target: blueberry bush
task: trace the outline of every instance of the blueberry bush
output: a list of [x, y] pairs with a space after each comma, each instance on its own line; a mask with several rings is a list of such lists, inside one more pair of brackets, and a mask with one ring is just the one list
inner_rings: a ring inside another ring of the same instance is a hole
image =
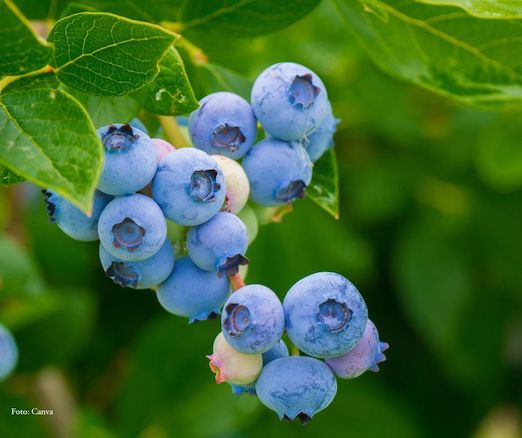
[[[123, 0], [0, 0], [0, 219], [0, 436], [89, 437], [151, 436], [224, 437], [354, 435], [364, 437], [517, 436], [522, 430], [521, 342], [522, 310], [520, 273], [522, 162], [520, 146], [522, 7], [515, 2], [440, 0], [253, 0], [161, 1]], [[276, 419], [311, 421], [305, 428]]]

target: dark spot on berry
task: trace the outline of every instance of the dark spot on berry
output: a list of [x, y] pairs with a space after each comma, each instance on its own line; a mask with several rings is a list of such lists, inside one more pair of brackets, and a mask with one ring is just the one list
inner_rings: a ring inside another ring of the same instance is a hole
[[295, 180], [297, 181], [292, 181], [287, 184], [276, 191], [276, 199], [285, 202], [290, 202], [297, 198], [304, 198], [305, 194], [305, 190], [307, 186], [304, 181], [300, 180]]
[[214, 169], [210, 169], [206, 170], [199, 170], [192, 173], [191, 178], [189, 192], [191, 197], [195, 200], [201, 202], [211, 202], [215, 200], [215, 194], [221, 189], [221, 185], [216, 182], [218, 172]]
[[145, 233], [145, 229], [137, 224], [131, 219], [127, 217], [121, 222], [112, 226], [112, 233], [114, 238], [113, 242], [113, 246], [117, 248], [124, 248], [131, 252], [135, 251], [142, 243]]
[[301, 413], [298, 414], [298, 418], [302, 425], [309, 423], [312, 419], [311, 417], [301, 412]]
[[313, 104], [321, 89], [313, 84], [311, 74], [307, 73], [307, 74], [295, 76], [288, 90], [288, 101], [295, 107], [301, 109], [306, 109]]
[[119, 128], [113, 125], [109, 127], [106, 133], [102, 137], [102, 142], [107, 152], [120, 152], [125, 151], [129, 149], [138, 141], [139, 135], [134, 135], [134, 131], [130, 125], [127, 124], [120, 127]]
[[250, 326], [251, 322], [251, 316], [249, 311], [247, 307], [236, 303], [231, 303], [226, 306], [224, 310], [226, 317], [223, 323], [224, 328], [230, 336], [237, 336], [243, 333]]
[[317, 315], [318, 321], [327, 326], [330, 332], [338, 332], [344, 329], [351, 317], [352, 312], [350, 311], [345, 303], [340, 303], [333, 299], [329, 299], [319, 305], [319, 311]]
[[134, 269], [126, 263], [122, 262], [112, 262], [105, 272], [107, 276], [113, 280], [113, 282], [123, 287], [127, 287], [136, 288], [139, 281], [139, 276]]
[[216, 312], [212, 311], [213, 312], [210, 312], [207, 318], [209, 320], [213, 320], [215, 319], [220, 315]]
[[239, 270], [239, 265], [248, 265], [249, 259], [240, 254], [235, 255], [230, 257], [227, 257], [225, 262], [217, 267], [217, 274], [220, 278], [224, 275], [231, 276], [237, 274]]
[[214, 147], [221, 148], [225, 149], [231, 152], [236, 152], [240, 146], [246, 139], [242, 132], [240, 128], [236, 126], [232, 126], [226, 123], [224, 123], [216, 127], [212, 134], [212, 138], [211, 142]]
[[49, 221], [54, 224], [57, 220], [57, 219], [55, 215], [56, 211], [56, 204], [50, 199], [52, 195], [50, 191], [43, 189], [42, 192], [44, 195], [44, 200], [46, 204], [47, 214], [48, 212]]

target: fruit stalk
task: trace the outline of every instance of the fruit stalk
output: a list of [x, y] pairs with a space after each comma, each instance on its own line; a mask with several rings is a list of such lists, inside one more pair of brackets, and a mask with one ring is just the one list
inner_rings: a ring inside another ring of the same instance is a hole
[[177, 148], [187, 147], [189, 145], [185, 137], [182, 133], [176, 120], [175, 116], [157, 116], [160, 123], [164, 130], [165, 135], [169, 143], [173, 145]]
[[229, 277], [230, 283], [232, 287], [233, 292], [234, 292], [241, 288], [245, 286], [245, 283], [240, 273], [237, 273]]

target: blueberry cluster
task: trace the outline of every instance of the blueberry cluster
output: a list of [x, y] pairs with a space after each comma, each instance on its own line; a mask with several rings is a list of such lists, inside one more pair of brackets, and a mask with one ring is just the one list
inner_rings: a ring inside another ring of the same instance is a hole
[[[221, 318], [222, 332], [215, 338], [213, 354], [209, 356], [211, 370], [216, 373], [216, 383], [230, 382], [234, 394], [248, 393], [258, 396], [262, 403], [277, 413], [281, 419], [307, 421], [330, 404], [336, 394], [337, 386], [335, 376], [345, 379], [356, 378], [368, 370], [379, 371], [378, 363], [385, 360], [384, 352], [389, 345], [380, 341], [376, 327], [368, 317], [366, 304], [354, 285], [341, 275], [328, 272], [320, 272], [305, 277], [291, 287], [282, 304], [274, 292], [262, 285], [248, 285], [239, 289], [229, 297], [224, 306]], [[285, 331], [296, 350], [304, 353], [308, 356], [290, 355], [287, 346], [281, 338]]]
[[[335, 375], [344, 378], [356, 377], [368, 369], [376, 370], [385, 347], [368, 317], [366, 306], [356, 288], [341, 275], [330, 273], [316, 273], [293, 285], [282, 304], [274, 292], [262, 285], [244, 285], [240, 272], [249, 262], [245, 255], [249, 244], [257, 233], [257, 220], [247, 201], [270, 207], [285, 205], [303, 196], [312, 176], [313, 162], [332, 146], [337, 120], [333, 115], [324, 84], [311, 69], [292, 63], [279, 63], [263, 71], [255, 81], [250, 103], [233, 93], [220, 92], [207, 95], [188, 119], [188, 131], [194, 147], [176, 148], [164, 140], [150, 137], [139, 121], [102, 127], [98, 131], [105, 153], [104, 167], [96, 191], [91, 215], [87, 216], [54, 192], [44, 191], [50, 218], [70, 237], [83, 241], [100, 240], [99, 257], [105, 273], [118, 285], [138, 289], [153, 289], [161, 306], [171, 313], [188, 318], [190, 323], [221, 315], [222, 331], [215, 340], [213, 353], [209, 358], [218, 383], [229, 382], [234, 393], [256, 393], [263, 403], [277, 412], [281, 418], [307, 420], [330, 403], [336, 392]], [[290, 356], [282, 338], [284, 331], [296, 347], [310, 357]], [[265, 137], [256, 143], [262, 128]]]

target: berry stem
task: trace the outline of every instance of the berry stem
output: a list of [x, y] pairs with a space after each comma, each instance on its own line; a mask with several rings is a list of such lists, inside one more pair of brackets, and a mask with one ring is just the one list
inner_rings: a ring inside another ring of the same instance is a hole
[[160, 123], [164, 130], [165, 135], [167, 139], [171, 144], [177, 148], [187, 147], [189, 145], [185, 137], [181, 131], [179, 126], [174, 116], [157, 116]]
[[293, 204], [289, 203], [278, 208], [274, 213], [272, 217], [272, 222], [276, 223], [280, 223], [285, 215], [291, 213], [293, 210]]
[[290, 355], [293, 356], [300, 356], [300, 352], [298, 348], [292, 343], [290, 341]]
[[229, 279], [232, 286], [233, 292], [234, 292], [241, 288], [245, 286], [245, 283], [240, 274], [241, 273], [237, 273], [229, 277]]

